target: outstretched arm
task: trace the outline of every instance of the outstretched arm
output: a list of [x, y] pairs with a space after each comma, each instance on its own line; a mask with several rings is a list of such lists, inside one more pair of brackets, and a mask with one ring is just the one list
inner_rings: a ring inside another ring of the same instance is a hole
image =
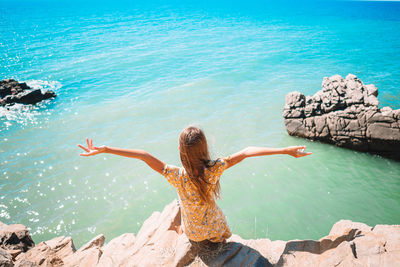
[[290, 146], [292, 147], [280, 148], [257, 147], [248, 147], [238, 152], [233, 154], [229, 157], [228, 164], [227, 168], [232, 167], [246, 158], [250, 157], [261, 156], [280, 154], [285, 154], [290, 155], [297, 158], [313, 154], [310, 152], [305, 152], [305, 146]]
[[92, 139], [86, 139], [88, 147], [87, 148], [79, 144], [77, 145], [88, 153], [82, 153], [78, 155], [83, 156], [89, 156], [96, 155], [102, 153], [108, 153], [127, 157], [139, 159], [143, 161], [150, 167], [161, 174], [166, 164], [149, 153], [143, 150], [131, 149], [127, 149], [105, 146], [101, 146], [99, 147], [93, 146], [93, 142]]

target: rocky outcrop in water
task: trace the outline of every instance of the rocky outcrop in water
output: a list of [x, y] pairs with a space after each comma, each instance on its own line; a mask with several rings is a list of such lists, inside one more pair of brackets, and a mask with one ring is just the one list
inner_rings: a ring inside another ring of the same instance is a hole
[[334, 144], [338, 146], [353, 149], [360, 151], [370, 152], [394, 159], [400, 160], [400, 109], [393, 111], [390, 107], [378, 108], [378, 89], [372, 84], [366, 85], [354, 75], [350, 74], [345, 79], [338, 75], [323, 78], [322, 89], [312, 96], [305, 96], [299, 92], [292, 92], [287, 94], [283, 114], [285, 124], [287, 131], [290, 135], [302, 137]]
[[[268, 239], [245, 240], [234, 234], [226, 243], [216, 244], [203, 244], [191, 243], [184, 234], [179, 235], [175, 229], [181, 223], [180, 212], [176, 200], [165, 207], [162, 212], [154, 212], [144, 223], [137, 235], [130, 233], [124, 234], [113, 239], [104, 246], [105, 239], [103, 235], [97, 236], [76, 251], [71, 238], [62, 236], [38, 244], [34, 246], [27, 230], [21, 225], [0, 225], [0, 266], [36, 267], [41, 266], [78, 266], [85, 267], [100, 266], [104, 267], [125, 266], [400, 266], [400, 225], [378, 225], [371, 227], [365, 224], [342, 220], [336, 223], [332, 228], [329, 235], [318, 240], [310, 240], [272, 241]], [[14, 235], [18, 237], [7, 241]]]
[[54, 97], [57, 95], [52, 91], [48, 90], [43, 94], [40, 89], [33, 89], [25, 83], [19, 83], [18, 81], [11, 79], [7, 79], [0, 81], [0, 106], [11, 105], [15, 103], [28, 104], [35, 104], [40, 101]]

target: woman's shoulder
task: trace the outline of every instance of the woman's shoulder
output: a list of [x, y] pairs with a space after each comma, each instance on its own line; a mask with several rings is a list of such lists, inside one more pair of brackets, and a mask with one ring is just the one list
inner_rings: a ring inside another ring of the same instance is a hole
[[176, 166], [174, 165], [166, 164], [163, 170], [163, 175], [166, 176], [172, 175], [173, 176], [177, 176], [181, 175], [183, 171], [183, 167]]
[[227, 161], [228, 161], [230, 157], [220, 157], [218, 158], [213, 161], [214, 163], [214, 165], [218, 165], [223, 166], [227, 165]]
[[210, 161], [207, 168], [208, 170], [213, 172], [218, 171], [222, 171], [226, 169], [227, 165], [227, 158], [221, 157], [218, 158]]
[[163, 170], [162, 174], [167, 180], [167, 181], [175, 187], [178, 188], [181, 183], [182, 177], [184, 173], [184, 171], [183, 167], [180, 167], [172, 165], [166, 164], [166, 165]]

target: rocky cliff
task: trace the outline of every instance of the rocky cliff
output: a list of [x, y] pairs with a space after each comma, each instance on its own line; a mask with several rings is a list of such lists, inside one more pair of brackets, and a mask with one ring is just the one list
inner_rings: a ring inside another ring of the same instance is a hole
[[225, 244], [201, 244], [191, 243], [184, 234], [179, 235], [175, 230], [180, 223], [180, 211], [176, 201], [165, 207], [162, 212], [154, 212], [144, 223], [138, 234], [127, 233], [117, 237], [105, 244], [105, 239], [103, 235], [98, 235], [80, 248], [76, 250], [71, 237], [58, 237], [35, 245], [32, 240], [26, 227], [22, 225], [7, 225], [0, 222], [0, 266], [36, 267], [41, 266], [147, 266], [400, 266], [400, 225], [378, 225], [371, 227], [365, 224], [343, 220], [336, 223], [332, 228], [329, 235], [317, 240], [272, 241], [268, 239], [245, 240], [234, 234]]
[[393, 111], [390, 107], [378, 108], [378, 89], [372, 84], [366, 85], [354, 75], [349, 74], [345, 79], [338, 75], [333, 76], [329, 78], [325, 77], [322, 82], [322, 89], [312, 96], [305, 96], [299, 92], [291, 92], [286, 97], [286, 101], [283, 112], [283, 116], [287, 131], [290, 135], [302, 137], [334, 144], [338, 146], [345, 147], [361, 151], [367, 151], [398, 160], [400, 160], [400, 109]]

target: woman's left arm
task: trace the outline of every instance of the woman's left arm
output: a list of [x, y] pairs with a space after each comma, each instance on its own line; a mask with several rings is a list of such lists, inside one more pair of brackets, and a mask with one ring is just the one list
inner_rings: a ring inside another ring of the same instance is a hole
[[127, 157], [139, 159], [143, 161], [151, 168], [162, 175], [164, 169], [166, 165], [165, 163], [144, 150], [119, 148], [106, 146], [101, 146], [99, 147], [93, 146], [93, 142], [92, 139], [86, 139], [88, 147], [87, 148], [79, 144], [77, 145], [88, 153], [81, 153], [80, 156], [91, 156], [96, 155], [102, 153], [107, 153]]
[[248, 147], [238, 152], [233, 154], [229, 157], [228, 164], [227, 168], [232, 167], [246, 158], [259, 156], [263, 156], [281, 154], [286, 154], [297, 158], [313, 154], [310, 152], [305, 152], [306, 146], [290, 146], [292, 147], [280, 148], [258, 147]]

